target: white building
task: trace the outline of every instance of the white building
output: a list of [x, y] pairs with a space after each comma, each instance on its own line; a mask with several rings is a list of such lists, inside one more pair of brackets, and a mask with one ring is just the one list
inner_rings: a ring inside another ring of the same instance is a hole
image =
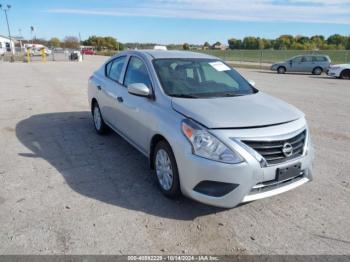
[[0, 36], [0, 55], [2, 55], [7, 52], [13, 52], [13, 55], [15, 52], [15, 44], [13, 40], [10, 41], [9, 37], [8, 37], [1, 35]]

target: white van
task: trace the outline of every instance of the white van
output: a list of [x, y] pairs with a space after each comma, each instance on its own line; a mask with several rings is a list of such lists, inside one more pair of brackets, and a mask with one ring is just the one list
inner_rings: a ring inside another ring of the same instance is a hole
[[32, 50], [30, 51], [32, 56], [40, 56], [42, 54], [41, 50], [44, 49], [45, 49], [46, 56], [47, 55], [49, 55], [53, 52], [45, 46], [41, 44], [24, 44], [24, 49], [25, 51], [29, 48]]

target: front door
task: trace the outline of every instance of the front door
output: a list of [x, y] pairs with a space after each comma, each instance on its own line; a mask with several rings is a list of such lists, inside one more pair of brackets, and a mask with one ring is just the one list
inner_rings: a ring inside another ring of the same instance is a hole
[[293, 59], [289, 61], [289, 68], [287, 68], [287, 71], [292, 72], [300, 72], [300, 71], [302, 67], [302, 58], [304, 57], [300, 56], [298, 56]]
[[136, 96], [128, 93], [127, 88], [130, 84], [138, 83], [142, 83], [149, 87], [152, 91], [152, 85], [147, 66], [141, 58], [135, 56], [131, 56], [125, 73], [124, 82], [124, 89], [122, 93], [122, 97], [123, 101], [120, 105], [120, 110], [119, 114], [121, 118], [117, 128], [140, 150], [146, 154], [148, 153], [149, 148], [148, 148], [152, 133], [152, 127], [154, 127], [156, 123], [154, 111], [155, 105], [155, 100], [151, 98]]

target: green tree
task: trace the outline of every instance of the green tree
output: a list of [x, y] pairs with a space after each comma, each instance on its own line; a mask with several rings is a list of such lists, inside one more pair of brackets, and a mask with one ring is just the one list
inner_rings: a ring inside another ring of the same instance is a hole
[[347, 39], [345, 48], [348, 50], [350, 50], [350, 35]]
[[124, 50], [125, 48], [123, 43], [119, 42], [117, 42], [118, 46], [117, 49], [120, 51]]
[[295, 41], [294, 37], [291, 35], [282, 35], [276, 39], [274, 48], [277, 49], [290, 49], [290, 48], [293, 44]]
[[228, 40], [228, 44], [230, 49], [238, 49], [242, 48], [242, 40], [233, 38], [232, 38]]
[[327, 44], [331, 45], [335, 45], [339, 47], [339, 48], [344, 47], [345, 47], [347, 39], [347, 37], [337, 34], [336, 34], [329, 36], [327, 39]]
[[66, 36], [64, 39], [64, 47], [67, 48], [76, 49], [80, 47], [80, 42], [78, 38], [74, 36]]
[[257, 38], [256, 37], [248, 36], [250, 37], [245, 37], [243, 40], [242, 47], [246, 49], [258, 49], [259, 47], [259, 43]]
[[261, 39], [263, 43], [264, 49], [268, 49], [272, 47], [272, 45], [271, 40], [262, 38], [263, 39]]
[[209, 49], [210, 48], [210, 44], [207, 42], [205, 42], [203, 46], [203, 49]]
[[115, 38], [108, 36], [106, 37], [104, 37], [105, 48], [112, 50], [116, 50], [117, 48], [117, 40]]
[[[116, 38], [109, 36], [103, 37], [92, 35], [94, 36], [90, 36], [87, 40], [83, 41], [83, 45], [96, 47], [95, 48], [99, 51], [100, 51], [104, 49], [113, 50], [117, 50], [118, 48], [118, 43]], [[119, 44], [119, 50], [123, 50], [121, 49], [120, 48], [120, 42]]]
[[309, 43], [310, 41], [309, 37], [303, 36], [296, 36], [295, 38], [295, 42], [299, 43], [303, 45], [305, 45]]
[[315, 35], [310, 38], [310, 43], [314, 45], [316, 47], [314, 48], [322, 49], [325, 44], [325, 40], [324, 36], [320, 35]]
[[182, 47], [183, 50], [189, 50], [190, 48], [190, 47], [188, 43], [184, 43]]
[[60, 39], [56, 37], [52, 37], [49, 41], [49, 44], [50, 46], [55, 48], [60, 47], [61, 41], [60, 43]]
[[264, 49], [265, 48], [265, 44], [264, 40], [258, 37], [257, 39], [258, 45], [258, 49]]
[[221, 45], [221, 42], [218, 41], [216, 42], [212, 45], [213, 50], [215, 48], [221, 47], [222, 43]]

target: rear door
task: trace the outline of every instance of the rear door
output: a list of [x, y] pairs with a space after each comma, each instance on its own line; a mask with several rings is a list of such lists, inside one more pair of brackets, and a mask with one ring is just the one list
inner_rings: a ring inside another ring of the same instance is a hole
[[112, 60], [105, 65], [105, 73], [104, 77], [100, 79], [98, 89], [100, 89], [99, 96], [99, 103], [103, 118], [109, 124], [115, 127], [118, 122], [119, 115], [115, 113], [119, 110], [117, 108], [119, 104], [118, 100], [124, 88], [122, 85], [122, 73], [124, 69], [126, 60], [126, 56], [121, 56]]
[[329, 67], [330, 63], [330, 62], [327, 57], [323, 56], [315, 56], [314, 55], [313, 60], [314, 67], [319, 66], [325, 70]]
[[301, 65], [299, 71], [300, 72], [312, 72], [313, 68], [314, 68], [314, 64], [312, 58], [312, 56], [303, 56], [301, 60]]

